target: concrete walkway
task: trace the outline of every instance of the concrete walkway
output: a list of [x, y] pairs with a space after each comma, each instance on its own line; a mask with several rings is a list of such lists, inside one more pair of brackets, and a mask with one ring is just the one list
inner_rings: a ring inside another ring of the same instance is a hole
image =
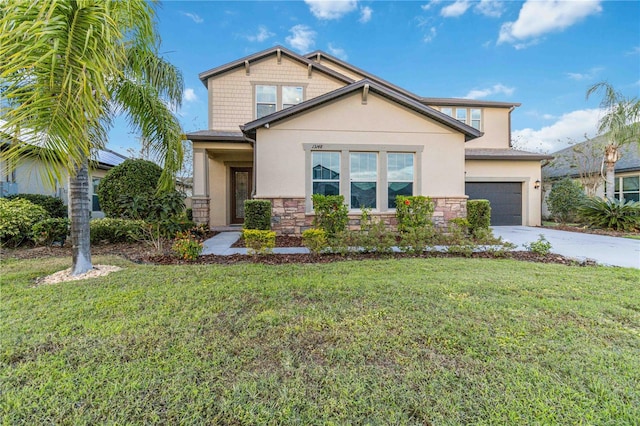
[[[492, 228], [495, 236], [518, 245], [517, 250], [524, 250], [524, 245], [538, 240], [540, 233], [552, 244], [551, 252], [582, 261], [588, 259], [595, 260], [598, 264], [636, 268], [640, 269], [640, 240], [563, 231], [541, 228], [518, 226], [500, 226]], [[222, 232], [204, 242], [203, 255], [210, 254], [218, 255], [247, 254], [247, 248], [234, 248], [230, 247], [241, 237], [241, 232]], [[309, 253], [309, 249], [302, 247], [291, 247], [287, 248], [276, 248], [272, 251], [276, 254], [290, 254]], [[436, 247], [433, 249], [446, 251], [446, 247]]]
[[519, 246], [519, 250], [523, 249], [522, 244], [530, 243], [538, 240], [540, 233], [552, 244], [551, 252], [580, 260], [591, 259], [602, 265], [619, 266], [623, 267], [640, 268], [640, 240], [564, 231], [542, 228], [519, 226], [497, 226], [492, 228], [494, 235]]

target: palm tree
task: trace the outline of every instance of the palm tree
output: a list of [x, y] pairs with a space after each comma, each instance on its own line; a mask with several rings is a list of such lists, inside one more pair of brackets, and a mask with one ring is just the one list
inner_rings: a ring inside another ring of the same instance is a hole
[[[70, 177], [71, 240], [73, 245], [73, 275], [80, 274], [92, 269], [89, 234], [89, 190], [88, 169], [92, 151], [103, 148], [110, 122], [119, 112], [127, 115], [131, 125], [147, 141], [154, 152], [163, 159], [165, 167], [158, 190], [169, 190], [175, 183], [174, 177], [182, 162], [181, 128], [171, 109], [180, 105], [183, 87], [180, 71], [157, 55], [158, 39], [155, 26], [155, 10], [152, 4], [143, 0], [49, 0], [45, 2], [0, 2], [0, 83], [9, 106], [0, 110], [0, 118], [5, 122], [3, 131], [11, 136], [14, 142], [3, 155], [11, 163], [25, 156], [37, 156], [47, 164], [49, 180], [61, 179], [65, 170]], [[31, 145], [20, 141], [31, 140]], [[34, 140], [39, 149], [33, 149]]]
[[604, 162], [606, 169], [606, 197], [611, 200], [614, 198], [615, 186], [615, 163], [620, 159], [619, 148], [624, 145], [640, 139], [640, 101], [637, 97], [627, 98], [617, 91], [608, 82], [600, 82], [590, 87], [586, 94], [587, 99], [594, 93], [604, 92], [600, 105], [605, 113], [599, 121], [598, 133], [606, 135], [608, 140], [604, 150]]

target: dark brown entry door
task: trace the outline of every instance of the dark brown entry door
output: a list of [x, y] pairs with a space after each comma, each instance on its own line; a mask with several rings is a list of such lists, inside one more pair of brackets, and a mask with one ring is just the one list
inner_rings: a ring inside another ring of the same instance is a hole
[[252, 191], [252, 168], [248, 167], [231, 167], [231, 189], [232, 193], [231, 202], [231, 223], [237, 224], [244, 222], [244, 201], [250, 199]]

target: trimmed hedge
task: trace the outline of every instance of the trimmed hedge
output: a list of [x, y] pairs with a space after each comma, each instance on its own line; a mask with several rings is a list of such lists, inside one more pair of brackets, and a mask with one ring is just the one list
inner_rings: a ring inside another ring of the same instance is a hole
[[112, 243], [121, 242], [132, 242], [139, 241], [143, 236], [143, 226], [145, 226], [145, 222], [141, 220], [120, 219], [112, 218], [103, 218], [99, 219], [94, 219], [90, 221], [90, 240], [92, 244], [103, 242], [108, 242]]
[[467, 218], [469, 225], [469, 232], [473, 235], [475, 235], [477, 229], [489, 229], [491, 216], [491, 208], [489, 200], [480, 199], [478, 200], [467, 200]]
[[267, 231], [271, 230], [271, 224], [272, 206], [270, 201], [266, 200], [244, 200], [244, 207], [245, 219], [243, 228], [251, 230], [262, 230]]
[[432, 218], [435, 209], [435, 205], [430, 197], [420, 196], [396, 196], [396, 215], [398, 222], [398, 230], [401, 232], [406, 232], [410, 230], [433, 226]]
[[270, 254], [275, 246], [276, 238], [276, 234], [274, 231], [262, 230], [244, 229], [242, 234], [248, 254], [252, 255], [259, 254]]
[[129, 197], [142, 196], [151, 197], [155, 195], [157, 184], [163, 170], [158, 165], [150, 161], [139, 159], [128, 159], [119, 165], [111, 169], [100, 182], [96, 191], [99, 198], [99, 202], [102, 210], [108, 218], [112, 218], [131, 217], [121, 197], [125, 195]]
[[23, 194], [16, 194], [7, 196], [6, 199], [11, 200], [18, 198], [24, 199], [42, 207], [46, 210], [51, 218], [64, 218], [68, 216], [68, 212], [67, 207], [61, 199], [57, 197], [46, 195], [21, 193]]
[[50, 219], [45, 219], [34, 224], [32, 228], [32, 237], [37, 244], [50, 245], [57, 242], [62, 246], [70, 232], [70, 220], [66, 218], [48, 218]]
[[18, 198], [11, 200], [0, 198], [0, 245], [9, 245], [13, 247], [17, 247], [23, 242], [32, 238], [32, 226], [36, 223], [50, 217], [47, 211], [42, 207], [22, 198]]
[[312, 199], [315, 216], [313, 220], [313, 225], [325, 231], [327, 238], [333, 238], [336, 234], [346, 230], [348, 222], [348, 209], [345, 204], [343, 195], [331, 195], [313, 194]]

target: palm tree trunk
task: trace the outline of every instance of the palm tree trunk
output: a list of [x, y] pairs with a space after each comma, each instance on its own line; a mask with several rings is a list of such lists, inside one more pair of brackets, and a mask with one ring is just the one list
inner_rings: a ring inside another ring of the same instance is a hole
[[612, 200], [615, 198], [615, 164], [619, 158], [619, 153], [617, 145], [611, 143], [605, 147], [605, 156], [604, 160], [606, 169], [606, 176], [605, 174], [606, 182], [605, 191], [607, 199]]
[[76, 175], [70, 178], [70, 196], [69, 201], [71, 213], [71, 238], [73, 251], [72, 254], [72, 275], [79, 275], [87, 272], [94, 268], [91, 261], [89, 215], [90, 217], [89, 190], [88, 157], [76, 170]]

